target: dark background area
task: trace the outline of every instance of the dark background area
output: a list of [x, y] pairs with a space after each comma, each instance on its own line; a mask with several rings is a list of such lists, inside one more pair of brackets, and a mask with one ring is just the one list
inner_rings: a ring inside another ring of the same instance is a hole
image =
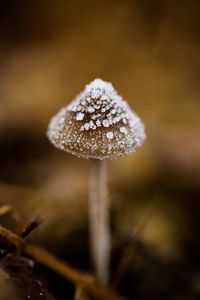
[[[63, 106], [68, 104], [90, 81], [97, 77], [112, 82], [114, 86], [141, 118], [146, 125], [147, 139], [141, 149], [132, 155], [109, 163], [109, 177], [113, 238], [113, 273], [117, 266], [120, 246], [116, 246], [122, 237], [130, 237], [141, 223], [140, 238], [152, 246], [162, 258], [170, 263], [165, 267], [136, 259], [119, 289], [130, 299], [200, 299], [200, 252], [199, 217], [200, 211], [199, 192], [200, 176], [199, 103], [200, 91], [200, 2], [196, 0], [170, 1], [159, 0], [91, 1], [66, 1], [62, 0], [26, 1], [0, 1], [0, 197], [2, 205], [8, 203], [13, 206], [18, 217], [24, 226], [39, 214], [44, 218], [43, 224], [32, 234], [32, 240], [82, 269], [88, 270], [87, 196], [89, 175], [89, 162], [58, 151], [47, 140], [46, 131], [50, 118]], [[43, 277], [47, 286], [57, 299], [66, 299], [66, 293], [72, 294], [72, 288], [54, 275], [38, 268], [36, 272]], [[16, 223], [8, 216], [0, 216], [0, 223], [16, 231]]]

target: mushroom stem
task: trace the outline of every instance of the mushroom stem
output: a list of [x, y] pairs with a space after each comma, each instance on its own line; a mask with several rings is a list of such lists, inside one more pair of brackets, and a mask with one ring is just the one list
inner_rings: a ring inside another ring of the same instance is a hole
[[109, 275], [110, 251], [110, 239], [109, 216], [109, 206], [107, 188], [107, 166], [105, 160], [92, 160], [91, 173], [90, 195], [89, 204], [90, 237], [91, 247], [91, 252], [94, 268], [97, 276], [100, 281], [104, 284], [108, 283]]

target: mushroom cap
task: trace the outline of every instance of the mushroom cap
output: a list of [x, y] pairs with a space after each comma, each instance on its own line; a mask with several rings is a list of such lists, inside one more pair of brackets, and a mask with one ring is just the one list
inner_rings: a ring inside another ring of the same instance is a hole
[[57, 148], [73, 154], [79, 157], [94, 159], [111, 159], [126, 155], [132, 152], [143, 143], [145, 136], [144, 126], [139, 117], [133, 112], [125, 101], [117, 93], [111, 84], [100, 79], [96, 79], [89, 84], [85, 88], [69, 105], [61, 109], [51, 120], [48, 128], [47, 135], [52, 144]]

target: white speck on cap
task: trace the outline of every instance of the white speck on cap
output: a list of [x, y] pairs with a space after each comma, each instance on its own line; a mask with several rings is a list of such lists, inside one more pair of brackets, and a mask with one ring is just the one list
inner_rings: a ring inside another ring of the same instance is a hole
[[113, 139], [114, 134], [112, 133], [114, 132], [110, 131], [106, 133], [107, 138], [109, 139]]
[[80, 112], [76, 114], [76, 120], [79, 121], [83, 120], [84, 118], [84, 114]]
[[90, 114], [91, 113], [95, 112], [95, 108], [93, 106], [89, 106], [87, 110]]
[[109, 127], [109, 121], [106, 119], [102, 121], [103, 126], [105, 127]]
[[120, 132], [122, 133], [126, 133], [127, 131], [126, 127], [122, 126], [121, 128], [120, 126]]
[[111, 83], [106, 82], [100, 79], [96, 79], [86, 86], [83, 92], [78, 95], [69, 105], [61, 109], [56, 116], [53, 117], [50, 122], [47, 133], [49, 139], [55, 147], [80, 157], [95, 159], [111, 159], [126, 155], [132, 152], [143, 143], [145, 136], [144, 126], [140, 119], [130, 108], [123, 98], [117, 94]]

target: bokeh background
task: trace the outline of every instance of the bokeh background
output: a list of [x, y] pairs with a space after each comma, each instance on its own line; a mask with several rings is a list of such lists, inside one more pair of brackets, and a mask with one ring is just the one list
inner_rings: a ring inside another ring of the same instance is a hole
[[[199, 234], [200, 218], [199, 186], [200, 182], [200, 141], [199, 137], [200, 81], [200, 2], [196, 0], [168, 1], [160, 0], [66, 1], [62, 0], [24, 1], [0, 1], [0, 199], [2, 205], [7, 204], [13, 207], [17, 219], [25, 226], [35, 217], [39, 215], [44, 218], [43, 224], [32, 234], [32, 240], [43, 246], [82, 269], [89, 270], [89, 261], [87, 211], [87, 199], [90, 163], [86, 160], [77, 158], [57, 150], [46, 139], [46, 131], [50, 118], [63, 106], [67, 104], [83, 89], [85, 84], [98, 77], [111, 82], [143, 120], [146, 127], [147, 139], [143, 146], [135, 154], [109, 163], [109, 179], [113, 240], [113, 249], [117, 248], [119, 241], [126, 237], [131, 237], [139, 227], [140, 238], [154, 247], [164, 260], [176, 262], [178, 266], [169, 268], [171, 275], [175, 269], [181, 270], [173, 281], [169, 283], [162, 268], [150, 267], [139, 260], [134, 262], [121, 290], [130, 299], [174, 299], [200, 299], [200, 238]], [[60, 277], [53, 281], [55, 275], [39, 270], [51, 291], [57, 299], [64, 299], [68, 290], [63, 288], [64, 284]], [[0, 216], [0, 223], [17, 231], [18, 222], [9, 215]], [[119, 257], [118, 251], [113, 250], [113, 257], [117, 257], [113, 262], [112, 273], [117, 266]], [[73, 295], [73, 288], [69, 286], [69, 295]], [[186, 277], [180, 279], [180, 273]]]

